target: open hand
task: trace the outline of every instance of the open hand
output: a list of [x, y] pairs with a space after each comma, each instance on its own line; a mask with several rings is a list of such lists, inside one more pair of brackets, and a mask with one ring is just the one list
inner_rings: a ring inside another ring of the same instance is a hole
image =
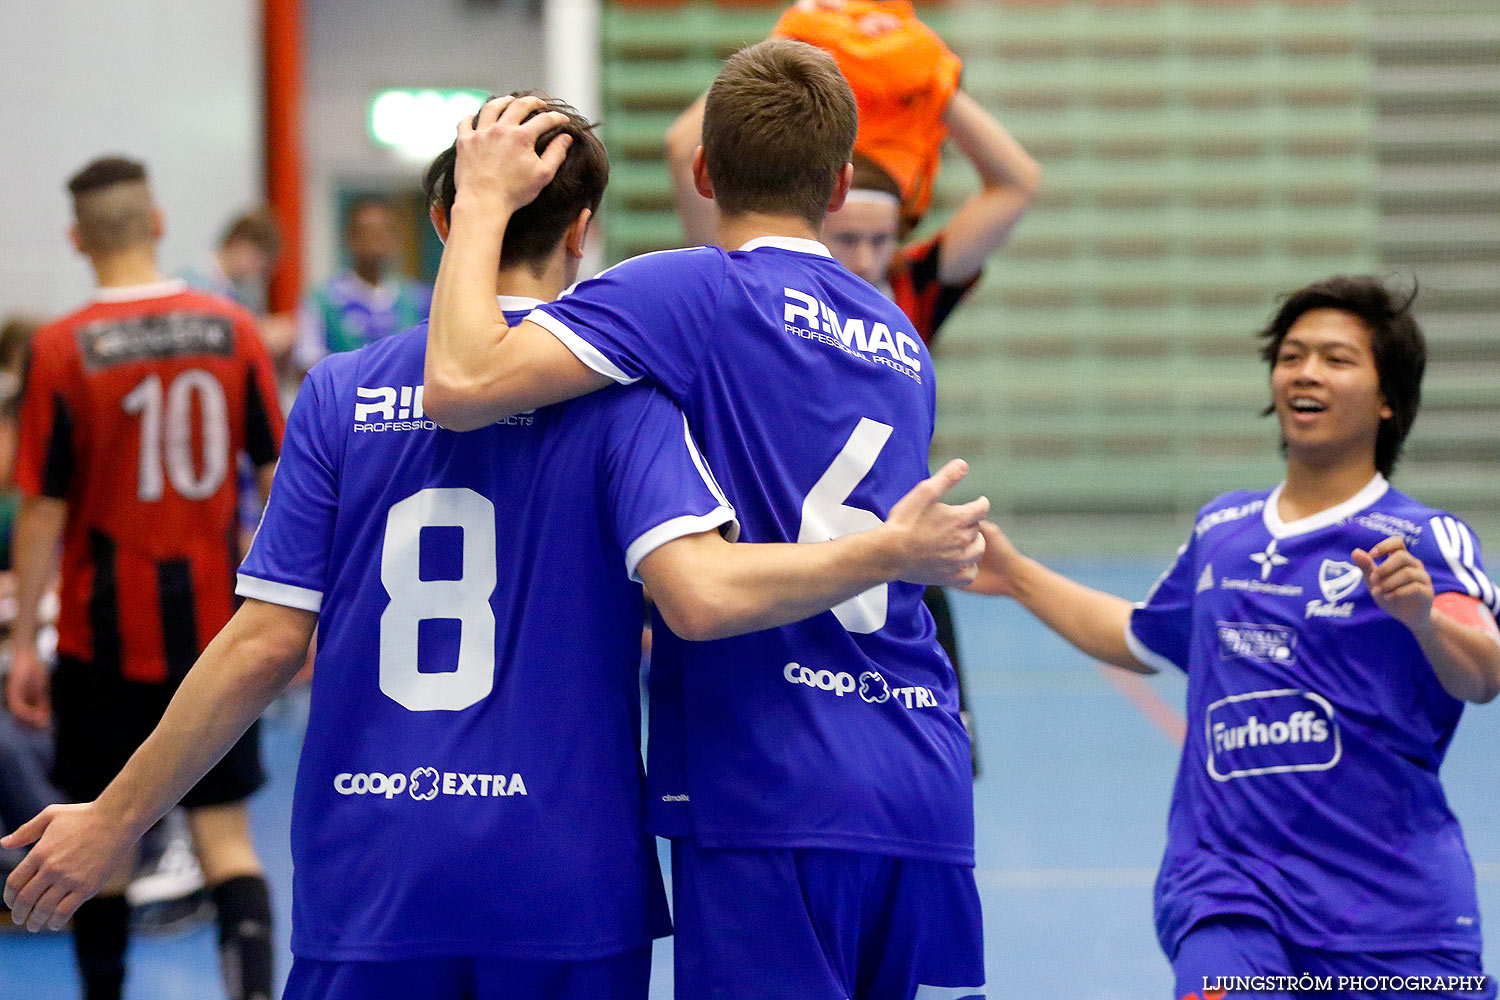
[[546, 102], [535, 96], [502, 96], [487, 102], [472, 119], [466, 117], [458, 123], [455, 183], [459, 199], [482, 204], [486, 209], [511, 213], [532, 201], [557, 173], [573, 140], [567, 133], [556, 136], [539, 155], [535, 145], [546, 132], [569, 121], [563, 113], [543, 110]]
[[983, 497], [962, 505], [955, 506], [941, 503], [942, 496], [964, 478], [969, 468], [965, 462], [954, 459], [932, 476], [918, 484], [891, 509], [885, 526], [900, 533], [901, 571], [898, 579], [927, 585], [963, 586], [973, 580], [977, 562], [984, 552], [984, 541], [979, 532], [979, 523], [989, 511], [989, 500]]
[[104, 818], [95, 803], [50, 806], [1, 841], [0, 846], [10, 849], [36, 844], [6, 880], [3, 896], [14, 923], [34, 932], [43, 929], [61, 930], [80, 906], [99, 891], [109, 877], [124, 865], [134, 842], [119, 823]]

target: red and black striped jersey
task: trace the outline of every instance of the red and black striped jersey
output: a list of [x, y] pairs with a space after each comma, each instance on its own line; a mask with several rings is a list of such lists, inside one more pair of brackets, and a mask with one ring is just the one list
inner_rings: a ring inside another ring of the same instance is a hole
[[23, 393], [16, 481], [24, 496], [57, 498], [67, 503], [58, 648], [63, 654], [117, 668], [126, 679], [150, 683], [180, 678], [231, 615], [237, 562], [237, 458], [243, 452], [259, 467], [278, 456], [283, 427], [271, 362], [249, 313], [229, 301], [168, 283], [101, 290], [91, 304], [45, 326], [36, 334]]
[[939, 264], [945, 233], [940, 232], [927, 240], [902, 248], [897, 254], [888, 273], [888, 280], [892, 299], [914, 324], [916, 331], [925, 343], [932, 345], [940, 327], [959, 303], [977, 284], [980, 274], [954, 285], [944, 285], [939, 278]]

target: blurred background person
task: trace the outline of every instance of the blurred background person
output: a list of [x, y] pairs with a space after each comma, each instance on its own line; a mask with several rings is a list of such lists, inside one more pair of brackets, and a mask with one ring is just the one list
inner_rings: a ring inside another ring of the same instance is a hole
[[[8, 700], [17, 717], [34, 725], [52, 721], [57, 738], [56, 784], [73, 801], [89, 801], [99, 793], [153, 727], [199, 652], [232, 614], [234, 492], [234, 457], [245, 450], [261, 470], [262, 491], [267, 493], [282, 427], [270, 363], [248, 311], [161, 276], [155, 249], [165, 227], [140, 162], [106, 156], [88, 164], [68, 181], [76, 219], [69, 236], [97, 276], [94, 302], [40, 329], [34, 339], [22, 403], [16, 482], [23, 496], [15, 533], [18, 596]], [[184, 799], [198, 859], [217, 908], [226, 987], [232, 1000], [269, 1000], [271, 991], [270, 900], [248, 829], [245, 800], [263, 781], [257, 731], [252, 729]], [[84, 905], [74, 919], [75, 950], [87, 1000], [116, 1000], [122, 996], [129, 915], [122, 872], [104, 895]], [[41, 601], [62, 550], [63, 563], [57, 668], [49, 677], [38, 644]]]
[[363, 195], [353, 200], [348, 207], [343, 236], [350, 267], [313, 291], [304, 306], [292, 362], [304, 372], [327, 354], [353, 350], [426, 320], [431, 302], [431, 287], [399, 273], [402, 248], [396, 205], [384, 198]]

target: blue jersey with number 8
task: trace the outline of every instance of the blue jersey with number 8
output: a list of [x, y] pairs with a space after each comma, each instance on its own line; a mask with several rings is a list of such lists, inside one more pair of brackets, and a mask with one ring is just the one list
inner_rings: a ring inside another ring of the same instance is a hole
[[[875, 526], [927, 473], [936, 394], [930, 355], [900, 310], [811, 241], [768, 237], [727, 253], [714, 247], [669, 251], [627, 260], [529, 317], [552, 332], [585, 364], [623, 384], [647, 378], [679, 403], [736, 510], [747, 542], [816, 542]], [[833, 610], [789, 626], [709, 643], [684, 643], [664, 630], [653, 652], [648, 773], [656, 833], [691, 836], [707, 847], [819, 847], [973, 864], [972, 789], [967, 736], [957, 715], [956, 679], [937, 642], [917, 584], [895, 583], [874, 588]]]
[[298, 773], [291, 832], [294, 859], [293, 950], [298, 956], [328, 961], [390, 960], [443, 955], [485, 955], [540, 960], [596, 959], [636, 947], [669, 930], [653, 841], [644, 833], [638, 685], [643, 598], [631, 577], [640, 558], [671, 539], [732, 524], [733, 514], [716, 489], [675, 405], [649, 387], [614, 390], [463, 433], [443, 431], [423, 415], [424, 326], [364, 349], [328, 358], [311, 372], [295, 404], [268, 511], [240, 573], [239, 594], [321, 613], [311, 715]]

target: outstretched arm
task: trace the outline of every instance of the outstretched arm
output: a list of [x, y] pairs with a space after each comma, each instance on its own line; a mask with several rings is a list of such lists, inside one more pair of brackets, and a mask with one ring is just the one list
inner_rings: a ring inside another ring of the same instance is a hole
[[1042, 168], [993, 116], [963, 90], [958, 90], [950, 100], [943, 116], [951, 137], [979, 174], [982, 189], [964, 201], [946, 227], [939, 265], [939, 279], [943, 285], [960, 285], [976, 277], [990, 256], [1006, 242], [1015, 224], [1035, 199], [1042, 181]]
[[495, 294], [503, 237], [512, 214], [535, 198], [557, 172], [572, 138], [560, 134], [539, 157], [534, 144], [550, 129], [567, 121], [560, 112], [538, 112], [543, 103], [536, 97], [500, 97], [483, 106], [476, 124], [465, 119], [458, 127], [457, 192], [432, 301], [424, 375], [424, 410], [434, 421], [451, 430], [472, 430], [516, 413], [583, 395], [608, 385], [610, 380], [588, 368], [544, 328], [525, 322], [511, 330], [498, 305]]
[[893, 580], [956, 586], [972, 581], [984, 543], [977, 526], [990, 506], [984, 497], [957, 507], [941, 503], [941, 496], [963, 478], [968, 466], [955, 459], [900, 500], [880, 527], [813, 544], [730, 544], [715, 532], [704, 532], [671, 541], [645, 556], [638, 570], [668, 626], [682, 638], [700, 642], [783, 625], [819, 614], [870, 589]]
[[1368, 550], [1356, 549], [1352, 555], [1377, 606], [1409, 627], [1443, 687], [1455, 699], [1486, 704], [1500, 695], [1500, 628], [1481, 602], [1465, 594], [1447, 593], [1435, 596], [1432, 581], [1422, 561], [1407, 549], [1403, 538], [1392, 535]]
[[696, 151], [702, 141], [702, 131], [706, 94], [700, 96], [673, 123], [666, 134], [664, 153], [672, 185], [676, 210], [684, 232], [684, 246], [712, 245], [716, 237], [717, 217], [713, 202], [699, 193], [695, 184], [692, 167]]
[[15, 848], [37, 843], [5, 882], [4, 898], [15, 922], [35, 931], [47, 926], [59, 930], [83, 902], [96, 893], [133, 844], [223, 756], [303, 664], [317, 616], [310, 612], [248, 599], [205, 650], [180, 687], [158, 726], [94, 803], [51, 806], [0, 842], [0, 846]]
[[1125, 599], [1084, 586], [1021, 554], [995, 524], [985, 521], [981, 527], [987, 544], [976, 579], [967, 589], [976, 593], [1013, 598], [1051, 630], [1090, 657], [1142, 674], [1156, 673], [1156, 669], [1141, 662], [1132, 653], [1125, 638], [1134, 606]]

